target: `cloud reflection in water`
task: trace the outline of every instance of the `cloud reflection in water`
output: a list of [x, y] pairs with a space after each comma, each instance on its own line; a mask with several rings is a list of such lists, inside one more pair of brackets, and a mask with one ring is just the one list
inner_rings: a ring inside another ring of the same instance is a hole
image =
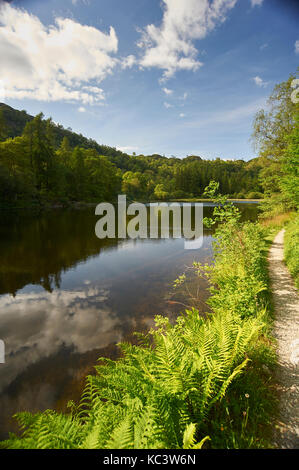
[[5, 342], [6, 350], [6, 363], [0, 368], [0, 391], [10, 383], [29, 365], [35, 363], [41, 359], [57, 353], [62, 346], [71, 347], [74, 352], [83, 353], [87, 351], [106, 346], [110, 343], [121, 340], [121, 333], [118, 327], [118, 317], [108, 306], [109, 290], [94, 286], [86, 285], [86, 289], [69, 291], [63, 290], [55, 290], [51, 293], [45, 292], [39, 292], [19, 293], [16, 298], [6, 295], [0, 298], [0, 311], [2, 312], [0, 320], [1, 330], [1, 335]]

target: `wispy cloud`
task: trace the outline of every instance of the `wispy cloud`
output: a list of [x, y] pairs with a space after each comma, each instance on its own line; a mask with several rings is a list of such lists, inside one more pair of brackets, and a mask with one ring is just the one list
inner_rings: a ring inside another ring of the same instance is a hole
[[268, 43], [265, 43], [261, 45], [260, 48], [261, 51], [266, 50], [264, 49], [268, 48], [269, 44], [268, 46]]
[[85, 5], [89, 5], [90, 4], [90, 0], [71, 0], [72, 4], [75, 5], [76, 5], [81, 2]]
[[253, 7], [257, 6], [261, 6], [262, 5], [264, 0], [251, 0], [251, 6]]
[[299, 54], [299, 41], [298, 39], [295, 43], [295, 53], [298, 54]]
[[269, 83], [269, 82], [264, 81], [261, 77], [257, 76], [253, 77], [252, 79], [258, 87], [267, 87]]
[[168, 95], [172, 95], [173, 94], [173, 90], [169, 89], [165, 87], [165, 88], [162, 89], [165, 94]]
[[164, 102], [165, 109], [166, 107], [168, 109], [173, 107], [173, 105], [167, 102]]
[[117, 149], [121, 150], [123, 152], [127, 153], [134, 152], [139, 150], [139, 147], [135, 146], [117, 146]]
[[234, 122], [239, 122], [250, 117], [253, 117], [256, 112], [260, 109], [266, 106], [267, 97], [265, 97], [260, 99], [238, 107], [210, 113], [205, 116], [201, 119], [197, 119], [193, 118], [192, 121], [186, 121], [185, 126], [191, 128], [198, 128], [208, 126], [215, 124], [225, 124], [230, 125]]
[[140, 61], [141, 67], [146, 68], [156, 67], [163, 70], [162, 82], [173, 76], [177, 70], [190, 70], [194, 71], [204, 64], [197, 59], [198, 51], [194, 45], [194, 40], [203, 38], [220, 23], [225, 21], [227, 13], [235, 6], [237, 0], [213, 0], [211, 3], [206, 0], [163, 0], [164, 12], [161, 26], [156, 26], [153, 24], [147, 25], [145, 29], [141, 31], [142, 35], [138, 45], [143, 51], [143, 55]]

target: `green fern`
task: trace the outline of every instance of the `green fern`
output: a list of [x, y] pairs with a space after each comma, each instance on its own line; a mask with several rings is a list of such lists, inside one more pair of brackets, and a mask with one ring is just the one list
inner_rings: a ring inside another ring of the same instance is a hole
[[211, 437], [207, 436], [204, 438], [198, 443], [196, 443], [195, 435], [196, 431], [196, 426], [193, 422], [186, 427], [183, 438], [183, 449], [201, 449], [203, 446], [210, 438]]

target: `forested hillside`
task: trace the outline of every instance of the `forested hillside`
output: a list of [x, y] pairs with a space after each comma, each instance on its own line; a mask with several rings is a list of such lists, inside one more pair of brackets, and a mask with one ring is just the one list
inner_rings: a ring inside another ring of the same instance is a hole
[[[84, 148], [91, 148], [97, 150], [98, 154], [109, 156], [125, 156], [127, 155], [115, 148], [103, 145], [99, 145], [95, 140], [86, 138], [81, 134], [74, 133], [71, 128], [65, 129], [61, 124], [57, 124], [50, 120], [52, 131], [53, 146], [57, 150], [61, 144], [64, 137], [68, 139], [70, 146], [74, 147], [78, 146]], [[24, 110], [19, 111], [3, 103], [0, 103], [0, 142], [10, 137], [14, 138], [15, 137], [21, 136], [25, 128], [26, 124], [34, 119], [34, 117], [30, 115]]]
[[263, 191], [259, 177], [261, 166], [258, 158], [247, 162], [240, 160], [205, 160], [197, 156], [189, 156], [185, 158], [169, 158], [157, 154], [148, 156], [140, 155], [128, 155], [114, 148], [105, 146], [63, 127], [49, 119], [45, 120], [42, 113], [34, 117], [0, 103], [0, 200], [1, 204], [40, 203], [67, 203], [71, 201], [85, 201], [114, 200], [120, 192], [127, 194], [129, 198], [146, 200], [159, 199], [159, 200], [196, 197], [202, 196], [204, 189], [212, 179], [219, 182], [221, 192], [237, 198], [260, 198]]

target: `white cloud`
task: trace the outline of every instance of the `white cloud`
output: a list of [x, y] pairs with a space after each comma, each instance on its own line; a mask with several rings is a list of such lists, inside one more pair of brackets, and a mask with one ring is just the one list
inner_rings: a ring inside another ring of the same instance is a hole
[[180, 99], [185, 101], [187, 99], [188, 95], [188, 94], [186, 91], [180, 98]]
[[257, 86], [262, 87], [266, 87], [268, 84], [268, 82], [266, 82], [261, 78], [258, 76], [253, 77], [252, 79], [255, 83]]
[[132, 66], [136, 63], [136, 59], [134, 55], [129, 55], [123, 59], [121, 63], [121, 67], [124, 69], [128, 68], [132, 68]]
[[177, 70], [197, 70], [202, 64], [196, 57], [198, 52], [193, 43], [194, 40], [203, 38], [220, 23], [225, 21], [227, 12], [234, 7], [238, 0], [214, 0], [210, 2], [206, 0], [163, 0], [164, 7], [164, 12], [161, 26], [149, 25], [142, 31], [142, 36], [138, 46], [145, 51], [140, 61], [140, 66], [144, 68], [151, 67], [155, 67], [164, 70], [163, 74], [162, 81], [167, 79], [174, 75]]
[[166, 88], [163, 88], [164, 93], [167, 95], [172, 95], [173, 94], [173, 90], [169, 89], [165, 87]]
[[257, 6], [261, 6], [263, 2], [263, 0], [251, 0], [251, 6], [253, 7]]
[[82, 106], [81, 105], [78, 109], [79, 112], [84, 113], [86, 112], [86, 108]]
[[164, 102], [164, 104], [165, 108], [169, 109], [169, 108], [173, 107], [173, 105], [167, 102]]
[[298, 39], [295, 43], [295, 53], [298, 54], [299, 54], [299, 41]]
[[116, 53], [118, 48], [118, 41], [115, 31], [111, 26], [107, 34], [94, 27], [83, 25], [71, 19], [56, 18], [54, 25], [46, 26], [35, 16], [31, 15], [24, 10], [15, 8], [8, 4], [2, 4], [0, 19], [0, 65], [2, 85], [5, 90], [5, 97], [19, 99], [29, 98], [45, 101], [57, 101], [62, 100], [79, 101], [85, 104], [94, 104], [104, 99], [104, 91], [96, 86], [91, 86], [91, 82], [99, 83], [111, 72], [119, 61], [110, 54]]
[[4, 101], [6, 96], [5, 91], [4, 83], [3, 80], [0, 79], [0, 100], [3, 101]]
[[117, 149], [121, 150], [122, 152], [127, 153], [135, 152], [139, 150], [139, 147], [135, 146], [117, 146]]
[[182, 118], [184, 118], [186, 115], [184, 113], [180, 113], [179, 117]]
[[[90, 4], [90, 0], [81, 0], [81, 1], [84, 5], [88, 5]], [[80, 0], [71, 0], [71, 1], [73, 5], [77, 5]]]

